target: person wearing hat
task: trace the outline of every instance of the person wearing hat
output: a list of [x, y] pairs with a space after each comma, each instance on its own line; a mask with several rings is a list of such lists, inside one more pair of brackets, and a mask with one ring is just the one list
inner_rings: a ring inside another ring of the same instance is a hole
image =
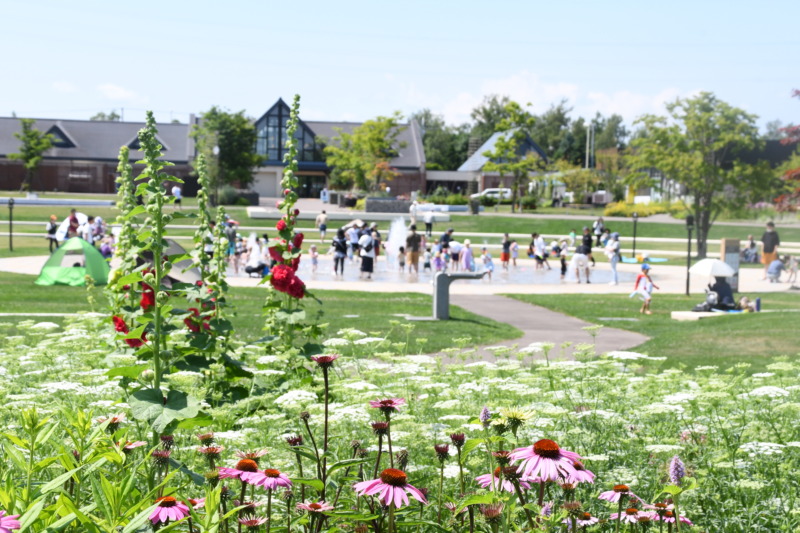
[[473, 252], [471, 248], [471, 243], [470, 239], [465, 239], [463, 245], [460, 255], [461, 267], [463, 271], [468, 272], [472, 272], [475, 270], [474, 257]]
[[621, 257], [620, 249], [619, 234], [618, 232], [611, 233], [608, 241], [604, 249], [605, 253], [609, 260], [612, 274], [612, 281], [608, 284], [613, 285], [618, 285], [618, 277], [617, 266]]
[[56, 235], [59, 226], [57, 223], [57, 219], [56, 215], [51, 215], [49, 221], [46, 226], [46, 238], [48, 239], [49, 247], [49, 252], [51, 253], [58, 247], [58, 243]]
[[659, 289], [658, 285], [655, 285], [650, 276], [650, 272], [651, 268], [649, 264], [645, 263], [642, 265], [640, 274], [637, 276], [633, 292], [630, 295], [630, 297], [639, 296], [643, 301], [640, 313], [651, 315], [650, 306], [652, 297], [651, 295], [654, 288]]

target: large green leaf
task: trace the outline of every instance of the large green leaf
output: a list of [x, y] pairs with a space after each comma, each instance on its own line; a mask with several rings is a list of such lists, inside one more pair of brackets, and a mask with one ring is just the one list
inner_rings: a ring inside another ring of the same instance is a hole
[[186, 420], [194, 417], [198, 414], [200, 407], [197, 400], [180, 391], [172, 390], [164, 397], [161, 391], [152, 388], [137, 391], [133, 393], [130, 403], [133, 416], [137, 419], [149, 422], [155, 431], [161, 432], [172, 422], [176, 420]]

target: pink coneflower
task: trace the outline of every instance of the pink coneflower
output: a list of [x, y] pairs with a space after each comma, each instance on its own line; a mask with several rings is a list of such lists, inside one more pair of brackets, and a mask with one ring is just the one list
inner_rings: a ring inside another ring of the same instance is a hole
[[139, 447], [144, 446], [147, 444], [145, 441], [135, 441], [133, 442], [129, 441], [125, 441], [127, 442], [123, 445], [120, 443], [122, 450], [125, 454], [129, 454], [135, 449]]
[[[475, 480], [484, 488], [498, 487], [510, 493], [515, 493], [515, 489], [513, 483], [507, 479], [502, 479], [502, 484], [501, 484], [500, 473], [503, 467], [497, 467], [492, 474], [486, 474], [476, 477]], [[519, 482], [520, 487], [523, 489], [529, 490], [531, 487], [529, 483], [521, 479]]]
[[202, 498], [194, 499], [191, 498], [187, 500], [187, 503], [192, 506], [192, 509], [197, 510], [204, 508], [205, 504], [206, 498]]
[[580, 460], [580, 456], [576, 453], [561, 449], [554, 441], [547, 439], [541, 439], [533, 445], [528, 447], [515, 449], [510, 455], [512, 461], [520, 460], [519, 471], [527, 477], [537, 477], [544, 481], [555, 481], [560, 477], [568, 477], [577, 473], [573, 462]]
[[291, 447], [295, 447], [300, 446], [302, 445], [304, 441], [302, 436], [298, 435], [292, 435], [294, 436], [290, 436], [285, 439], [286, 443]]
[[234, 454], [240, 459], [247, 459], [255, 461], [258, 465], [261, 457], [265, 456], [268, 452], [265, 448], [260, 450], [250, 451], [238, 451]]
[[504, 503], [493, 503], [495, 504], [484, 505], [480, 505], [479, 509], [481, 514], [482, 514], [487, 522], [491, 524], [497, 524], [500, 522], [502, 513], [504, 507]]
[[595, 476], [591, 471], [587, 470], [581, 461], [574, 461], [573, 464], [575, 471], [573, 474], [567, 476], [567, 481], [571, 483], [593, 483]]
[[[653, 520], [662, 520], [667, 523], [675, 523], [676, 519], [675, 514], [673, 510], [668, 510], [663, 513], [663, 518], [658, 513], [654, 513]], [[694, 525], [689, 519], [684, 516], [680, 516], [680, 522], [692, 526]]]
[[213, 433], [205, 433], [203, 434], [198, 434], [197, 437], [201, 444], [201, 445], [205, 446], [209, 446], [213, 444], [214, 444], [215, 439]]
[[16, 529], [20, 529], [20, 522], [16, 519], [21, 515], [6, 515], [6, 511], [0, 509], [0, 533], [10, 533]]
[[506, 466], [510, 464], [510, 456], [511, 452], [503, 450], [499, 450], [501, 451], [491, 452], [492, 455], [497, 461], [500, 466]]
[[151, 455], [151, 459], [159, 466], [163, 467], [169, 464], [170, 456], [172, 451], [166, 450], [154, 450]]
[[457, 503], [449, 502], [445, 502], [444, 504], [444, 508], [454, 514], [461, 514], [467, 511], [467, 507], [463, 507], [459, 512], [459, 506]]
[[219, 478], [223, 479], [228, 478], [234, 478], [246, 483], [256, 485], [264, 476], [259, 470], [258, 465], [254, 459], [240, 459], [233, 468], [229, 468], [225, 467], [219, 468]]
[[334, 361], [341, 356], [337, 354], [329, 354], [316, 356], [311, 357], [311, 360], [317, 363], [318, 366], [323, 369], [327, 369], [333, 366]]
[[466, 436], [462, 433], [454, 433], [450, 435], [451, 441], [456, 448], [459, 449], [465, 444]]
[[154, 524], [162, 523], [166, 524], [170, 521], [178, 521], [185, 517], [189, 514], [189, 509], [184, 503], [171, 496], [156, 499], [157, 506], [150, 516], [150, 520]]
[[380, 409], [380, 411], [386, 415], [390, 414], [395, 411], [399, 411], [400, 407], [406, 404], [406, 400], [402, 398], [388, 398], [390, 399], [376, 400], [370, 401], [369, 404], [371, 407]]
[[445, 462], [450, 456], [449, 451], [449, 444], [438, 444], [434, 446], [434, 450], [438, 459], [441, 463]]
[[631, 497], [637, 499], [641, 501], [641, 499], [633, 493], [627, 485], [622, 484], [618, 485], [615, 485], [611, 491], [607, 491], [600, 494], [597, 498], [604, 500], [614, 503], [618, 503], [622, 497]]
[[311, 513], [320, 513], [333, 510], [334, 506], [326, 503], [324, 500], [319, 502], [309, 502], [297, 503], [296, 507], [298, 510], [302, 510], [307, 511]]
[[406, 493], [411, 494], [411, 496], [423, 504], [427, 504], [427, 500], [422, 492], [407, 482], [407, 476], [403, 471], [393, 468], [389, 468], [382, 471], [378, 479], [361, 482], [354, 485], [354, 489], [357, 494], [366, 496], [377, 495], [382, 502], [388, 506], [393, 502], [396, 508], [401, 508], [401, 503], [406, 506], [409, 502]]
[[109, 434], [113, 434], [119, 427], [122, 421], [126, 419], [125, 413], [119, 413], [108, 417], [101, 417], [97, 419], [98, 423], [102, 424], [108, 421], [108, 426], [107, 424], [106, 430]]
[[197, 452], [205, 457], [210, 460], [215, 461], [219, 459], [221, 453], [225, 448], [221, 446], [202, 446], [197, 448]]
[[252, 531], [258, 531], [260, 528], [260, 526], [266, 523], [267, 519], [262, 517], [262, 518], [249, 517], [247, 518], [239, 518], [238, 521], [241, 525]]
[[[590, 526], [599, 523], [599, 518], [593, 516], [588, 512], [580, 512], [576, 519], [576, 525], [584, 527]], [[564, 519], [563, 523], [567, 524], [568, 526], [571, 525], [571, 518], [567, 517], [569, 518]]]
[[376, 422], [371, 422], [371, 426], [375, 435], [382, 436], [386, 436], [389, 430], [390, 424], [389, 422], [374, 421]]
[[254, 484], [262, 486], [269, 490], [273, 490], [279, 487], [283, 487], [288, 488], [292, 486], [292, 483], [289, 477], [285, 474], [276, 469], [265, 469], [263, 473], [262, 479]]
[[649, 513], [645, 513], [634, 507], [625, 509], [622, 513], [614, 513], [610, 515], [609, 520], [614, 521], [618, 520], [621, 515], [621, 521], [629, 523], [634, 524], [638, 523], [641, 515], [645, 515], [649, 516]]

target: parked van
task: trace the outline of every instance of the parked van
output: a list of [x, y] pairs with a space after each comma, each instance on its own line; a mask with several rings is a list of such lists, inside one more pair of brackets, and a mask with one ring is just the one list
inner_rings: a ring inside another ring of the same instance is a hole
[[512, 198], [512, 190], [509, 188], [488, 188], [479, 193], [473, 194], [469, 198], [476, 199], [480, 199], [484, 197], [489, 197], [493, 198], [497, 200], [508, 200]]

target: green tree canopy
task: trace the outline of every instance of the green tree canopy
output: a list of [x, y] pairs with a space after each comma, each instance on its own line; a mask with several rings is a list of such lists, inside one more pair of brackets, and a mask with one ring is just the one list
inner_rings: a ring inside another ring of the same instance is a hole
[[21, 185], [21, 190], [31, 190], [36, 173], [46, 151], [52, 147], [53, 141], [53, 135], [43, 133], [34, 127], [35, 119], [20, 119], [22, 131], [14, 133], [14, 136], [21, 141], [20, 152], [8, 154], [9, 159], [22, 161], [26, 171], [24, 180]]
[[[798, 143], [798, 148], [790, 159], [779, 168], [784, 185], [785, 192], [775, 199], [776, 206], [781, 211], [797, 211], [800, 206], [800, 126], [790, 125], [781, 129], [782, 143], [787, 144]], [[800, 90], [793, 90], [793, 96], [800, 98]]]
[[324, 149], [327, 165], [332, 168], [331, 182], [334, 186], [348, 189], [353, 187], [364, 190], [377, 191], [382, 183], [392, 180], [399, 173], [390, 166], [390, 161], [398, 155], [398, 149], [403, 148], [403, 143], [398, 143], [397, 138], [405, 127], [399, 124], [403, 117], [399, 112], [395, 112], [391, 117], [380, 116], [365, 122], [348, 133], [338, 129], [338, 134]]
[[471, 131], [470, 135], [480, 140], [480, 144], [482, 144], [491, 137], [492, 134], [499, 130], [500, 124], [503, 120], [508, 118], [507, 105], [512, 102], [508, 96], [489, 95], [484, 97], [483, 103], [471, 111], [471, 117], [475, 122]]
[[679, 99], [667, 106], [669, 117], [646, 115], [636, 121], [643, 126], [643, 132], [631, 142], [632, 153], [628, 156], [627, 165], [634, 170], [627, 179], [631, 185], [650, 184], [646, 173], [635, 169], [657, 168], [669, 178], [685, 187], [690, 207], [696, 222], [698, 255], [705, 258], [707, 251], [707, 235], [715, 219], [726, 206], [736, 206], [749, 201], [768, 187], [770, 176], [769, 166], [765, 163], [746, 164], [738, 158], [740, 152], [760, 147], [761, 143], [755, 121], [757, 117], [723, 102], [711, 93], [704, 92], [695, 97]]
[[122, 116], [115, 111], [116, 110], [111, 110], [111, 112], [107, 114], [107, 113], [101, 111], [90, 117], [89, 121], [120, 121]]
[[422, 138], [426, 159], [426, 168], [430, 170], [455, 170], [466, 160], [470, 131], [470, 126], [466, 124], [458, 126], [448, 126], [441, 115], [436, 115], [427, 108], [412, 114], [409, 118], [416, 121], [422, 130]]
[[221, 184], [230, 184], [237, 182], [244, 188], [253, 182], [253, 170], [262, 161], [256, 152], [256, 132], [252, 121], [245, 116], [244, 111], [232, 113], [215, 106], [201, 115], [200, 125], [195, 126], [191, 135], [196, 140], [198, 153], [205, 154], [207, 161], [217, 162], [209, 170], [212, 185], [216, 188]]

